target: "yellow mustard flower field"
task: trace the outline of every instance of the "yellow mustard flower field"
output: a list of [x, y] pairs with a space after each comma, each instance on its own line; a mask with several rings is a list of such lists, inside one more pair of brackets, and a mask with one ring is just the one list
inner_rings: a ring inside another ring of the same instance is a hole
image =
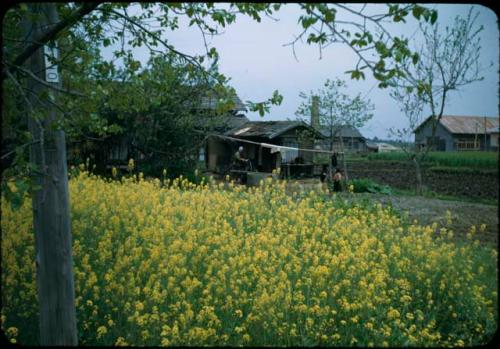
[[[145, 180], [140, 176], [118, 180], [104, 179], [82, 171], [70, 179], [75, 286], [79, 340], [80, 345], [155, 345], [308, 346], [467, 346], [487, 343], [496, 330], [498, 321], [497, 288], [497, 251], [475, 242], [475, 227], [471, 227], [467, 242], [458, 242], [445, 227], [419, 225], [377, 204], [350, 204], [339, 196], [312, 192], [287, 193], [284, 182], [263, 182], [259, 187], [247, 188], [231, 184], [191, 183], [181, 177], [173, 181]], [[37, 344], [38, 326], [33, 236], [30, 199], [14, 212], [2, 197], [2, 263], [1, 316], [2, 328], [10, 340], [24, 344]]]

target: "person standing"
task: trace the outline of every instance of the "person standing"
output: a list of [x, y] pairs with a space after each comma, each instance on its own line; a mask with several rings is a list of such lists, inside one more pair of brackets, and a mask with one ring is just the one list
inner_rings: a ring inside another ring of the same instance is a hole
[[341, 171], [339, 168], [336, 168], [335, 175], [334, 173], [333, 180], [333, 191], [335, 192], [339, 192], [342, 190], [341, 185], [342, 176]]
[[334, 152], [331, 157], [331, 164], [332, 168], [336, 168], [337, 164], [337, 154], [338, 153]]
[[320, 179], [321, 183], [324, 183], [327, 177], [328, 173], [328, 165], [324, 164], [322, 166], [322, 171], [320, 175]]

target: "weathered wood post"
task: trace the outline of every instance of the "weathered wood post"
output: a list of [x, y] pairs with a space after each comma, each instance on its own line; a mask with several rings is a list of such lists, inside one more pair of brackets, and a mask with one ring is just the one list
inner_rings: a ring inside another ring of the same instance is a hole
[[[34, 182], [42, 188], [34, 193], [32, 198], [33, 214], [33, 224], [36, 242], [36, 265], [40, 328], [40, 345], [77, 345], [76, 315], [75, 311], [71, 227], [68, 188], [65, 133], [53, 125], [57, 117], [55, 108], [46, 98], [56, 101], [56, 92], [34, 78], [28, 77], [27, 85], [33, 113], [28, 119], [28, 127], [35, 141], [30, 150], [30, 160], [36, 167]], [[28, 4], [30, 18], [26, 17], [23, 25], [28, 42], [35, 41], [46, 28], [59, 22], [57, 10], [54, 3]], [[27, 69], [48, 84], [61, 87], [61, 79], [57, 71], [57, 66], [47, 67], [44, 52], [47, 48], [41, 47], [26, 62]]]

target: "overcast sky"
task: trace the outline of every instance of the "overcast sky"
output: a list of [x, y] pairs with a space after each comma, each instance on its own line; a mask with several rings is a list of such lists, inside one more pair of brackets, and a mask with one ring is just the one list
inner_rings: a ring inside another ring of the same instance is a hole
[[[279, 21], [265, 18], [259, 23], [247, 17], [239, 16], [235, 22], [224, 29], [224, 34], [209, 39], [209, 45], [217, 47], [220, 57], [219, 64], [220, 72], [231, 78], [231, 83], [242, 100], [262, 101], [270, 97], [275, 89], [283, 95], [284, 99], [281, 105], [272, 107], [269, 114], [261, 117], [256, 113], [246, 113], [249, 120], [278, 120], [295, 119], [295, 113], [300, 103], [299, 92], [316, 90], [322, 86], [327, 78], [339, 77], [347, 81], [349, 92], [353, 95], [360, 93], [370, 99], [375, 106], [374, 118], [360, 130], [365, 137], [387, 138], [387, 128], [408, 126], [397, 105], [388, 95], [388, 90], [378, 89], [376, 80], [369, 76], [364, 80], [359, 81], [353, 80], [344, 72], [353, 68], [357, 61], [354, 53], [349, 47], [339, 44], [331, 45], [323, 50], [321, 59], [317, 46], [298, 43], [295, 48], [298, 61], [294, 57], [291, 47], [283, 45], [289, 43], [300, 31], [300, 25], [296, 22], [302, 13], [296, 4], [286, 4], [273, 17]], [[462, 115], [499, 116], [499, 35], [496, 14], [490, 9], [480, 5], [473, 5], [480, 12], [477, 23], [484, 26], [481, 36], [481, 60], [484, 67], [493, 62], [493, 67], [484, 72], [484, 80], [452, 92], [445, 109], [445, 114]], [[168, 34], [168, 39], [180, 51], [191, 54], [202, 54], [204, 49], [202, 36], [197, 28], [188, 28], [185, 21], [180, 19], [180, 29]], [[427, 4], [426, 6], [438, 8], [438, 21], [442, 27], [452, 24], [455, 16], [460, 15], [465, 17], [471, 5], [457, 4], [443, 4], [437, 5]], [[417, 29], [416, 22], [410, 14], [407, 24], [393, 24], [390, 28], [391, 32], [396, 32], [411, 36]], [[147, 56], [146, 51], [139, 51], [138, 55], [144, 63]], [[376, 5], [372, 4], [378, 12], [385, 10], [385, 4]], [[342, 14], [338, 12], [337, 19], [341, 19]]]

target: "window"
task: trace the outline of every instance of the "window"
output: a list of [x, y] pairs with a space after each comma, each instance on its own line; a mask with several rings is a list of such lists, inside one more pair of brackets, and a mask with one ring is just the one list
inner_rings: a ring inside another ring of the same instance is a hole
[[455, 146], [456, 150], [461, 151], [467, 151], [480, 150], [480, 143], [478, 139], [458, 139], [456, 140], [455, 141]]
[[[282, 162], [284, 163], [288, 163], [292, 161], [297, 157], [298, 157], [298, 150], [284, 149], [282, 151]], [[284, 140], [283, 142], [283, 146], [290, 147], [298, 148], [298, 144], [296, 141], [290, 140]]]
[[426, 138], [427, 146], [429, 147], [433, 150], [442, 151], [446, 151], [446, 144], [445, 140], [439, 137], [428, 137]]

